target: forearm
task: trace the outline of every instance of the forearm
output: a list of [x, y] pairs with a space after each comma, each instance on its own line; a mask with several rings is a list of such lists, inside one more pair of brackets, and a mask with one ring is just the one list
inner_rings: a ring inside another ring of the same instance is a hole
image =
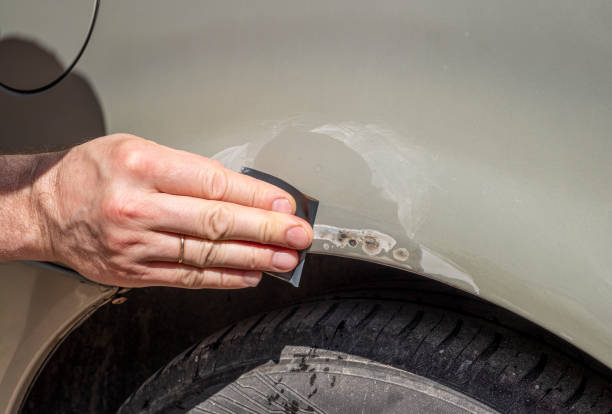
[[45, 202], [44, 198], [50, 196], [49, 191], [52, 172], [52, 167], [58, 159], [58, 154], [35, 154], [31, 155], [0, 155], [0, 261], [21, 260], [52, 260], [46, 226], [41, 214], [40, 207]]

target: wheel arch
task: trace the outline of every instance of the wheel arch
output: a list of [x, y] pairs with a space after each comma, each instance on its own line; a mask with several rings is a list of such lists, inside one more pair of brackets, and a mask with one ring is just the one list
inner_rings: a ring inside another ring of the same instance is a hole
[[[23, 406], [25, 412], [35, 412], [43, 407], [54, 410], [107, 412], [113, 410], [142, 382], [171, 359], [191, 345], [218, 330], [255, 314], [276, 309], [322, 296], [381, 295], [394, 295], [420, 303], [429, 304], [480, 316], [535, 336], [563, 350], [573, 357], [603, 372], [608, 372], [604, 366], [566, 342], [521, 317], [472, 295], [437, 281], [398, 269], [353, 258], [314, 254], [308, 256], [301, 287], [297, 289], [277, 279], [266, 277], [258, 288], [234, 291], [191, 291], [167, 288], [153, 288], [135, 289], [121, 294], [128, 300], [106, 304], [81, 325], [72, 331], [49, 359]], [[83, 400], [74, 397], [82, 394]]]

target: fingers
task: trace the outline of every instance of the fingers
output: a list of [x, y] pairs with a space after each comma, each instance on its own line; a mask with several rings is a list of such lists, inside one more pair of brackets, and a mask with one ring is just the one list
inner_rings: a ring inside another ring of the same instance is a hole
[[262, 273], [258, 271], [249, 271], [232, 269], [214, 268], [208, 268], [204, 269], [185, 265], [159, 262], [148, 264], [148, 271], [146, 277], [141, 278], [138, 282], [144, 286], [164, 286], [185, 288], [192, 289], [201, 289], [205, 288], [216, 289], [236, 289], [255, 286], [261, 281]]
[[273, 185], [225, 168], [217, 161], [186, 152], [160, 146], [160, 150], [164, 153], [158, 155], [165, 161], [157, 166], [152, 173], [152, 179], [157, 190], [164, 193], [196, 197], [211, 200], [225, 201], [242, 205], [291, 214], [295, 213], [295, 201], [290, 194]]
[[214, 241], [225, 240], [239, 240], [286, 247], [293, 249], [305, 249], [312, 243], [313, 231], [309, 224], [301, 218], [292, 215], [273, 212], [224, 202], [205, 200], [192, 197], [175, 196], [161, 193], [150, 194], [150, 206], [153, 211], [145, 224], [152, 230], [188, 235], [203, 239]]
[[[185, 238], [184, 246], [183, 263], [189, 265], [204, 268], [229, 268], [247, 270], [260, 270], [282, 272], [290, 271], [297, 265], [298, 259], [296, 251], [244, 242], [228, 241], [215, 242], [194, 238]], [[177, 262], [180, 248], [180, 236], [172, 234], [154, 233], [147, 243], [146, 253], [142, 260], [155, 261]]]

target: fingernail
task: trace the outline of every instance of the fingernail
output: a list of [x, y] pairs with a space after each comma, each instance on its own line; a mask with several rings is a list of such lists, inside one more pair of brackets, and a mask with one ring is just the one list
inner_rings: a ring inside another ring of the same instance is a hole
[[292, 207], [290, 203], [287, 199], [283, 198], [279, 198], [281, 199], [277, 199], [273, 202], [272, 209], [274, 211], [282, 213], [291, 213], [292, 211]]
[[297, 263], [295, 256], [289, 253], [285, 252], [275, 252], [273, 256], [272, 262], [273, 266], [279, 269], [287, 270], [291, 269], [295, 267]]
[[298, 226], [288, 229], [286, 236], [286, 240], [288, 245], [292, 247], [302, 249], [307, 247], [309, 242], [307, 233], [302, 227]]
[[243, 274], [243, 278], [246, 284], [250, 286], [257, 286], [261, 279], [261, 272], [255, 271], [247, 271]]

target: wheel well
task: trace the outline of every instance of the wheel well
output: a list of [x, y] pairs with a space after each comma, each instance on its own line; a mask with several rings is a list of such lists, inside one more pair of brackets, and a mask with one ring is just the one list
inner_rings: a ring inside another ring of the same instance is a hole
[[123, 295], [128, 299], [120, 305], [109, 304], [101, 308], [66, 338], [44, 367], [24, 404], [24, 412], [114, 412], [125, 399], [146, 379], [178, 354], [217, 330], [256, 314], [322, 296], [396, 297], [474, 315], [533, 336], [564, 352], [608, 376], [611, 371], [561, 339], [515, 314], [437, 281], [396, 269], [366, 262], [332, 256], [310, 255], [306, 263], [299, 290], [277, 279], [265, 276], [258, 288], [229, 291], [200, 290], [195, 291], [167, 288], [147, 288], [131, 290]]

